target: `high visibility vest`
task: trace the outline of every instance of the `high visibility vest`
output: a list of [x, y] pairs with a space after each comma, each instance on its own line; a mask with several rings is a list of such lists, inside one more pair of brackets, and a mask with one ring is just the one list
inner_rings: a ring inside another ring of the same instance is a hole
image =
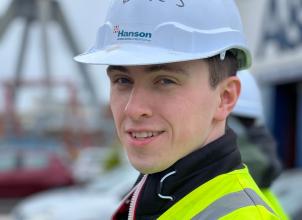
[[289, 220], [290, 218], [287, 214], [283, 208], [276, 195], [269, 189], [265, 189], [261, 188], [261, 190], [264, 195], [269, 201], [274, 210], [278, 213], [282, 220]]
[[272, 209], [269, 202], [262, 193], [250, 175], [247, 168], [244, 168], [224, 174], [218, 176], [195, 189], [180, 200], [158, 218], [160, 220], [187, 220], [191, 219], [196, 220], [212, 220], [216, 219], [225, 220], [253, 220], [258, 219], [265, 220], [272, 219], [270, 220], [281, 219], [274, 209]]

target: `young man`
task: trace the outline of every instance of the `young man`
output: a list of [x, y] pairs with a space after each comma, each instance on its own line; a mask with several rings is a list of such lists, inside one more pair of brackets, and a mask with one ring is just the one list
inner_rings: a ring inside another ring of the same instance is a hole
[[84, 63], [109, 65], [107, 72], [111, 82], [111, 92], [110, 103], [118, 135], [133, 166], [143, 174], [129, 194], [122, 202], [113, 219], [258, 219], [280, 219], [259, 189], [242, 163], [236, 144], [236, 136], [226, 125], [226, 120], [236, 102], [240, 92], [240, 82], [236, 75], [237, 70], [249, 67], [251, 57], [244, 40], [239, 13], [233, 0], [192, 1], [178, 0], [171, 1], [155, 0], [113, 0], [105, 23], [99, 30], [96, 44], [90, 51], [77, 57], [76, 60]]

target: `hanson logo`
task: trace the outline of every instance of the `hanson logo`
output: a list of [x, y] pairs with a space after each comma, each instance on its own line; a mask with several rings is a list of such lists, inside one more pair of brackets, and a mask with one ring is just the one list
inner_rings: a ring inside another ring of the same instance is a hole
[[117, 38], [117, 40], [135, 40], [146, 41], [150, 41], [152, 37], [152, 33], [147, 32], [131, 31], [126, 31], [122, 29], [117, 25], [118, 26], [114, 26], [113, 33], [116, 34]]

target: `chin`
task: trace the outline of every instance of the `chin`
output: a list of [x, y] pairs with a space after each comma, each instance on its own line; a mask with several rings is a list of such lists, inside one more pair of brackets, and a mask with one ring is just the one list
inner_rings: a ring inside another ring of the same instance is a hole
[[146, 161], [144, 161], [142, 165], [142, 163], [136, 163], [131, 161], [132, 166], [141, 173], [144, 174], [151, 174], [160, 172], [170, 167], [173, 164], [159, 166], [159, 164], [158, 163], [150, 164], [146, 164]]
[[143, 165], [133, 164], [132, 162], [132, 166], [141, 173], [144, 174], [149, 174], [156, 173], [161, 171], [162, 170], [156, 167], [150, 166], [141, 166]]

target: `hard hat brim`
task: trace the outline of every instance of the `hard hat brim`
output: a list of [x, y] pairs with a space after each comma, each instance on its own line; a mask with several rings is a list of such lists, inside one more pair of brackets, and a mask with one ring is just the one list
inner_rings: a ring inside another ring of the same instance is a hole
[[[207, 51], [211, 51], [211, 53], [190, 53], [180, 52], [162, 48], [156, 47], [151, 47], [146, 45], [128, 44], [116, 44], [102, 50], [92, 49], [85, 53], [79, 55], [75, 57], [75, 61], [88, 64], [99, 65], [112, 65], [129, 66], [148, 65], [152, 65], [178, 62], [194, 60], [203, 59], [211, 57], [221, 53], [221, 48], [218, 50], [204, 50]], [[248, 50], [244, 48], [244, 46], [239, 45], [236, 48], [232, 45], [229, 47], [224, 48], [224, 52], [230, 49], [235, 49], [240, 50], [244, 54], [243, 59], [239, 68], [244, 69], [248, 68], [251, 64], [251, 56]]]

